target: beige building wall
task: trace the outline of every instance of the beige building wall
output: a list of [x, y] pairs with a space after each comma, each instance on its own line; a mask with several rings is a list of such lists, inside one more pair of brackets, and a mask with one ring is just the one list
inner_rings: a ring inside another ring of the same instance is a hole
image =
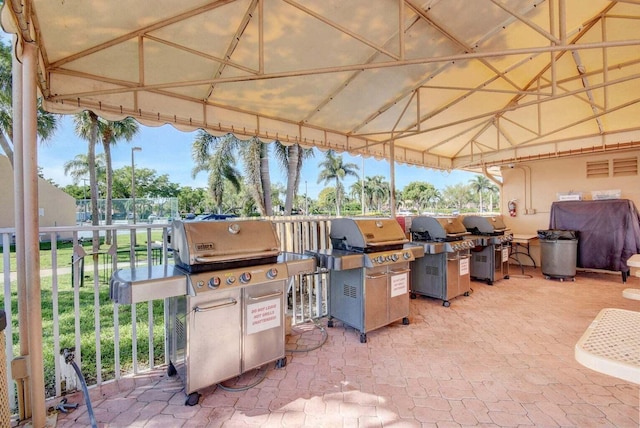
[[[76, 207], [75, 199], [61, 190], [44, 180], [38, 179], [39, 195], [38, 199], [39, 205], [39, 222], [41, 227], [54, 226], [76, 226], [76, 217], [75, 213]], [[0, 156], [0, 182], [2, 185], [0, 188], [0, 228], [10, 228], [15, 226], [14, 217], [14, 189], [13, 170], [7, 156]]]
[[[538, 229], [549, 229], [551, 203], [558, 200], [558, 194], [571, 192], [582, 193], [583, 199], [592, 199], [591, 192], [596, 191], [620, 189], [622, 198], [632, 200], [636, 206], [640, 209], [640, 177], [637, 170], [640, 166], [640, 150], [631, 150], [627, 152], [593, 154], [570, 158], [556, 158], [517, 163], [510, 166], [502, 167], [503, 183], [501, 198], [501, 209], [505, 223], [514, 234], [536, 235]], [[614, 171], [614, 160], [616, 165], [627, 164], [624, 160], [635, 161], [636, 173], [630, 174], [618, 168]], [[509, 215], [508, 202], [516, 199], [517, 213], [514, 218]], [[531, 250], [539, 263], [539, 249], [536, 242]], [[599, 177], [587, 177], [588, 166], [591, 173], [598, 172]], [[608, 165], [608, 171], [602, 167]]]

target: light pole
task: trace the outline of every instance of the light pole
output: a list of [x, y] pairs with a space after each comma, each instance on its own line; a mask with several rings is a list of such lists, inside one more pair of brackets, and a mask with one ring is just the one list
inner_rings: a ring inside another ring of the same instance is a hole
[[132, 147], [131, 150], [131, 186], [132, 204], [133, 224], [136, 224], [136, 211], [135, 190], [135, 171], [134, 156], [134, 152], [143, 150], [141, 147]]

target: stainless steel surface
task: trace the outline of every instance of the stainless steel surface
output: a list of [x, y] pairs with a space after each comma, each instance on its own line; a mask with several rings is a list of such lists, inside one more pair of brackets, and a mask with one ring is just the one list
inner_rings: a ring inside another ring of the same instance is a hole
[[403, 249], [411, 251], [413, 255], [414, 259], [416, 259], [424, 256], [425, 252], [425, 250], [424, 246], [417, 243], [409, 242], [403, 246]]
[[410, 231], [415, 232], [428, 232], [432, 240], [441, 239], [445, 239], [451, 237], [459, 237], [470, 234], [458, 217], [440, 217], [418, 216], [411, 221]]
[[111, 280], [111, 297], [120, 303], [125, 303], [162, 298], [168, 298], [167, 333], [170, 363], [185, 385], [189, 405], [196, 404], [199, 398], [197, 391], [273, 361], [279, 368], [286, 364], [284, 345], [285, 329], [285, 302], [286, 286], [291, 275], [313, 273], [316, 268], [315, 257], [290, 253], [280, 253], [278, 239], [272, 224], [266, 221], [218, 221], [184, 222], [173, 222], [174, 254], [177, 267], [164, 265], [118, 272]]
[[274, 262], [280, 252], [279, 241], [272, 223], [268, 221], [256, 220], [230, 221], [226, 220], [216, 221], [198, 221], [186, 222], [178, 220], [172, 223], [173, 236], [172, 240], [175, 261], [177, 265], [189, 271], [217, 269], [216, 265], [222, 264], [226, 265], [244, 262], [248, 265], [263, 262]]
[[192, 394], [203, 388], [219, 383], [257, 367], [284, 357], [285, 328], [284, 301], [286, 279], [279, 279], [250, 286], [222, 288], [213, 293], [204, 293], [194, 296], [180, 296], [169, 300], [169, 316], [167, 320], [167, 329], [169, 333], [169, 348], [170, 360], [185, 385], [186, 394]]
[[505, 224], [501, 215], [495, 216], [465, 216], [462, 221], [467, 230], [472, 231], [472, 229], [475, 229], [482, 234], [487, 234], [499, 232], [504, 232], [507, 228]]
[[332, 220], [330, 235], [333, 249], [310, 252], [317, 258], [319, 266], [330, 271], [329, 280], [329, 326], [333, 326], [333, 317], [360, 331], [360, 342], [366, 342], [366, 333], [400, 319], [408, 325], [409, 305], [409, 263], [424, 254], [424, 250], [410, 244], [398, 222], [394, 219], [350, 218]]
[[334, 249], [350, 250], [353, 249], [374, 249], [382, 246], [399, 245], [400, 247], [408, 241], [400, 225], [395, 219], [387, 218], [339, 218], [332, 220], [331, 225], [330, 236]]
[[336, 270], [330, 272], [329, 303], [330, 326], [335, 318], [356, 329], [360, 332], [360, 342], [367, 342], [366, 334], [371, 331], [380, 328], [398, 320], [402, 320], [404, 324], [408, 324], [410, 267], [409, 262], [397, 262], [394, 264], [362, 269]]
[[441, 299], [444, 306], [449, 306], [449, 301], [458, 296], [470, 293], [469, 250], [475, 247], [476, 240], [467, 239], [470, 234], [458, 217], [435, 217], [419, 216], [413, 219], [410, 230], [413, 242], [423, 246], [425, 253], [424, 257], [415, 260], [411, 266], [411, 289], [412, 297], [418, 294]]
[[120, 269], [113, 273], [110, 282], [110, 297], [115, 303], [122, 304], [133, 304], [157, 299], [161, 299], [183, 295], [187, 295], [187, 279], [184, 271], [172, 265], [158, 265], [129, 269]]
[[316, 271], [316, 258], [311, 255], [307, 255], [287, 252], [281, 252], [277, 259], [277, 263], [284, 263], [287, 267], [289, 277], [299, 275], [312, 273]]
[[308, 254], [312, 255], [316, 258], [318, 267], [329, 270], [344, 270], [360, 268], [364, 267], [364, 259], [362, 254], [340, 250], [324, 249], [323, 250], [309, 251]]
[[501, 244], [494, 244], [485, 246], [477, 246], [471, 253], [471, 277], [480, 280], [486, 280], [488, 285], [492, 285], [497, 280], [509, 278], [509, 247]]

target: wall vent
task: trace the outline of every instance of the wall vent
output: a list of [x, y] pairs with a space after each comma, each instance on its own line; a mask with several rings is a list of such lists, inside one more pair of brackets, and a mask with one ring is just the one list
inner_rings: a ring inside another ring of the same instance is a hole
[[638, 175], [638, 157], [631, 157], [629, 158], [613, 159], [613, 177], [622, 176], [631, 176]]
[[586, 174], [587, 178], [600, 178], [609, 176], [609, 164], [608, 160], [604, 160], [598, 161], [587, 162], [586, 170]]

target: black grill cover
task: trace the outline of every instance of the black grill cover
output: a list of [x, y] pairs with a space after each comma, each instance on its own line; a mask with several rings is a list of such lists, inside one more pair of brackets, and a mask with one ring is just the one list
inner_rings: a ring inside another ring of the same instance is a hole
[[550, 230], [538, 230], [537, 233], [539, 239], [544, 240], [574, 240], [578, 239], [578, 235], [577, 231], [571, 230], [554, 229]]

